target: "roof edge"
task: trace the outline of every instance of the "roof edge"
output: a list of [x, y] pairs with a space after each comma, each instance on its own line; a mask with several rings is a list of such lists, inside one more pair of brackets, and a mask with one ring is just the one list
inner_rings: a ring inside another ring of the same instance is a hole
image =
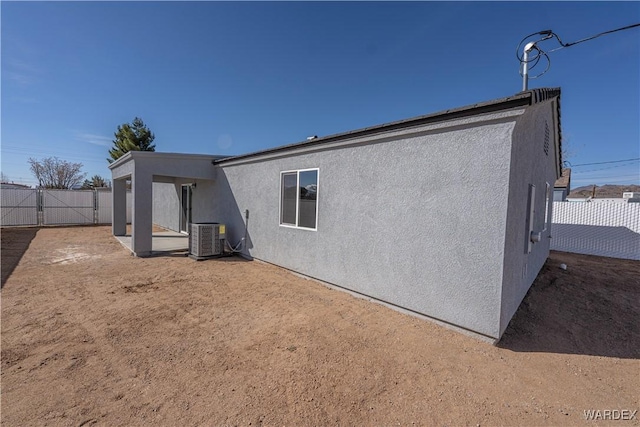
[[291, 150], [304, 147], [308, 147], [349, 138], [360, 137], [399, 129], [408, 127], [434, 123], [460, 118], [476, 114], [482, 114], [524, 106], [528, 106], [560, 96], [561, 88], [539, 88], [521, 92], [511, 96], [441, 111], [434, 113], [372, 126], [335, 134], [300, 142], [284, 145], [240, 155], [228, 157], [214, 161], [215, 165], [233, 161]]
[[111, 170], [131, 160], [132, 156], [131, 151], [129, 151], [108, 165], [108, 168]]
[[229, 157], [224, 155], [202, 154], [181, 153], [146, 151], [129, 151], [112, 163], [108, 165], [108, 169], [113, 169], [131, 160], [135, 160], [137, 158], [151, 158], [188, 159], [207, 159], [213, 161], [217, 161]]

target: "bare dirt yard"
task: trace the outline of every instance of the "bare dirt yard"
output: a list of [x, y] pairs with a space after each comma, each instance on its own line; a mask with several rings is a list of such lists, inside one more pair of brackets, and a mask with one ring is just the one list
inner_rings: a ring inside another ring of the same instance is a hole
[[496, 346], [327, 287], [268, 264], [234, 258], [197, 262], [185, 257], [134, 258], [110, 234], [109, 226], [2, 230], [1, 416], [3, 426], [262, 425], [528, 425], [607, 425], [638, 426], [640, 415], [625, 421], [586, 421], [584, 410], [638, 410], [640, 383], [640, 263], [636, 262], [553, 252], [500, 343]]

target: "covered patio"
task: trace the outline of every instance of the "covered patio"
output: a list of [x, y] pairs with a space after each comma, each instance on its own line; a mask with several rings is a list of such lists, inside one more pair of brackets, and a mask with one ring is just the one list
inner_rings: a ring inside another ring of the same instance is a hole
[[[223, 156], [170, 153], [162, 153], [139, 151], [130, 151], [109, 166], [112, 173], [113, 194], [112, 215], [113, 221], [112, 230], [114, 236], [137, 256], [141, 257], [150, 256], [158, 252], [174, 251], [188, 248], [188, 225], [191, 221], [191, 198], [182, 200], [180, 192], [181, 187], [195, 188], [198, 182], [198, 203], [204, 207], [200, 211], [206, 212], [206, 203], [213, 197], [209, 190], [215, 180], [216, 170], [213, 162]], [[158, 214], [173, 216], [177, 219], [181, 214], [180, 226], [165, 232], [153, 232], [153, 224], [154, 204], [157, 210], [164, 210]], [[153, 183], [163, 183], [172, 188], [176, 188], [173, 203], [154, 202]], [[131, 181], [131, 233], [127, 234], [126, 213], [126, 193], [127, 181]], [[204, 217], [192, 221], [204, 221]]]
[[[152, 242], [151, 255], [159, 255], [173, 253], [183, 253], [187, 254], [189, 249], [189, 236], [183, 233], [169, 230], [158, 231], [154, 230], [152, 233]], [[122, 236], [115, 236], [116, 238], [121, 244], [134, 253], [132, 245], [132, 235], [129, 233]]]

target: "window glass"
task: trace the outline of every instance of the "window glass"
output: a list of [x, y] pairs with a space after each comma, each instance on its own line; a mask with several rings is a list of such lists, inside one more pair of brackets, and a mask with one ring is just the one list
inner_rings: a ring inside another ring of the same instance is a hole
[[312, 228], [316, 228], [316, 218], [318, 179], [318, 170], [311, 170], [299, 172], [299, 202], [298, 225], [299, 227]]
[[281, 201], [282, 199], [281, 214], [281, 224], [287, 224], [296, 225], [296, 212], [297, 190], [297, 173], [288, 173], [282, 174], [282, 181], [281, 186], [282, 190]]
[[317, 223], [318, 169], [308, 169], [304, 170], [281, 172], [280, 224], [283, 225], [315, 230], [317, 227]]

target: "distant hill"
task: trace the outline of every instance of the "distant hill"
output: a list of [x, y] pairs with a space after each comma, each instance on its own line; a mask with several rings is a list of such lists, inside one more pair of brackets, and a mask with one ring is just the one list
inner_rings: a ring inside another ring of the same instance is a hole
[[[601, 186], [596, 186], [595, 198], [622, 198], [623, 192], [640, 192], [640, 185], [603, 185]], [[588, 197], [593, 195], [593, 185], [589, 185], [576, 188], [572, 190], [568, 197]]]

